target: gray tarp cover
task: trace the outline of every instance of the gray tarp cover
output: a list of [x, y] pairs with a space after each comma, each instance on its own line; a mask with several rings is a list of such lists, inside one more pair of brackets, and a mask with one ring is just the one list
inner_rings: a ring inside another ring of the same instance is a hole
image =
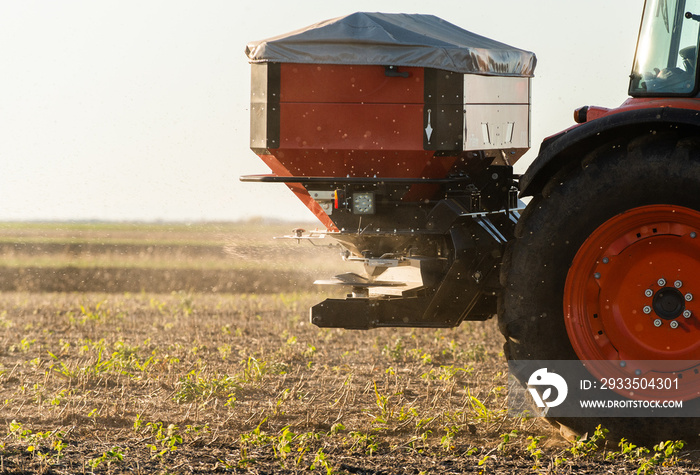
[[263, 62], [402, 66], [427, 67], [463, 73], [506, 76], [533, 76], [536, 62], [534, 54], [467, 31], [432, 15], [368, 13], [359, 12], [346, 16], [324, 21], [290, 33], [264, 40], [251, 42], [246, 47], [246, 53], [251, 63]]

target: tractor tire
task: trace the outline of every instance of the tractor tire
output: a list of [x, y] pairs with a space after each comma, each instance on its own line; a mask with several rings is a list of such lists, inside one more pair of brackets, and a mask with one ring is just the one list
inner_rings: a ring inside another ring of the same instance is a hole
[[[508, 245], [501, 270], [502, 291], [499, 297], [499, 327], [506, 339], [504, 353], [511, 360], [700, 360], [700, 140], [680, 137], [674, 133], [650, 135], [623, 143], [608, 143], [587, 154], [582, 161], [553, 177], [538, 195], [533, 197], [516, 226], [515, 237]], [[591, 433], [599, 423], [609, 430], [609, 439], [625, 438], [645, 445], [671, 439], [697, 440], [700, 430], [699, 418], [563, 418], [550, 421], [569, 434]], [[690, 413], [698, 414], [700, 381], [698, 377], [693, 380], [687, 402]], [[663, 313], [663, 298], [651, 298], [644, 292], [651, 288], [655, 296], [664, 288], [667, 311], [661, 319], [648, 314], [648, 305]], [[683, 294], [673, 291], [675, 281], [682, 282], [683, 293], [694, 293], [699, 297], [693, 302], [683, 302]], [[677, 310], [684, 306], [694, 312], [687, 318]], [[661, 286], [656, 282], [663, 277], [671, 283]], [[515, 375], [525, 385], [524, 375]]]

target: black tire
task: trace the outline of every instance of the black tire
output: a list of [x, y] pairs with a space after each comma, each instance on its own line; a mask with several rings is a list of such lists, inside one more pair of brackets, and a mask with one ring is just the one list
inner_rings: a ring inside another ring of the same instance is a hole
[[[541, 193], [532, 199], [517, 225], [514, 240], [510, 242], [504, 257], [501, 274], [502, 293], [499, 298], [499, 327], [506, 339], [504, 348], [508, 360], [566, 360], [579, 359], [570, 342], [564, 322], [563, 299], [567, 272], [578, 250], [589, 235], [606, 221], [622, 212], [641, 206], [660, 204], [680, 205], [700, 211], [700, 142], [692, 139], [683, 139], [673, 134], [650, 136], [625, 143], [609, 143], [591, 152], [577, 166], [561, 172], [550, 180]], [[661, 419], [657, 418], [570, 418], [549, 421], [561, 425], [578, 434], [591, 433], [599, 423], [610, 431], [609, 438], [618, 440], [622, 437], [647, 444], [670, 439], [696, 440], [700, 430], [698, 418]]]

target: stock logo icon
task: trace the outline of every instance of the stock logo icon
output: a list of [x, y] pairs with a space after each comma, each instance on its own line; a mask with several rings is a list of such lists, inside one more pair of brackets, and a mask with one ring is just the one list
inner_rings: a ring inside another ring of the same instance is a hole
[[[568, 387], [566, 381], [559, 375], [553, 372], [547, 372], [547, 368], [542, 368], [532, 373], [528, 381], [528, 390], [532, 396], [537, 406], [541, 408], [547, 407], [547, 408], [559, 406], [565, 399], [568, 393]], [[556, 389], [556, 396], [553, 400], [549, 400], [552, 396], [552, 388]], [[541, 388], [541, 393], [537, 390]]]

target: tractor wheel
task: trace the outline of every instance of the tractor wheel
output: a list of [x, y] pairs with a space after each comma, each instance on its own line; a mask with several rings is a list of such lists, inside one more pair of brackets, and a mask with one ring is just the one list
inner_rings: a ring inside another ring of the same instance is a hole
[[[502, 293], [499, 299], [499, 326], [506, 339], [505, 354], [509, 360], [696, 360], [700, 360], [700, 142], [659, 134], [625, 143], [606, 144], [587, 155], [581, 164], [552, 178], [539, 195], [533, 197], [517, 225], [515, 239], [508, 245], [501, 272]], [[669, 439], [697, 439], [700, 428], [697, 418], [571, 418], [549, 421], [562, 426], [562, 432], [585, 434], [601, 424], [610, 431], [609, 437], [652, 443]], [[686, 393], [678, 396], [697, 414], [700, 390], [700, 366], [682, 373], [691, 382]], [[593, 375], [598, 378], [620, 375], [611, 373]]]

